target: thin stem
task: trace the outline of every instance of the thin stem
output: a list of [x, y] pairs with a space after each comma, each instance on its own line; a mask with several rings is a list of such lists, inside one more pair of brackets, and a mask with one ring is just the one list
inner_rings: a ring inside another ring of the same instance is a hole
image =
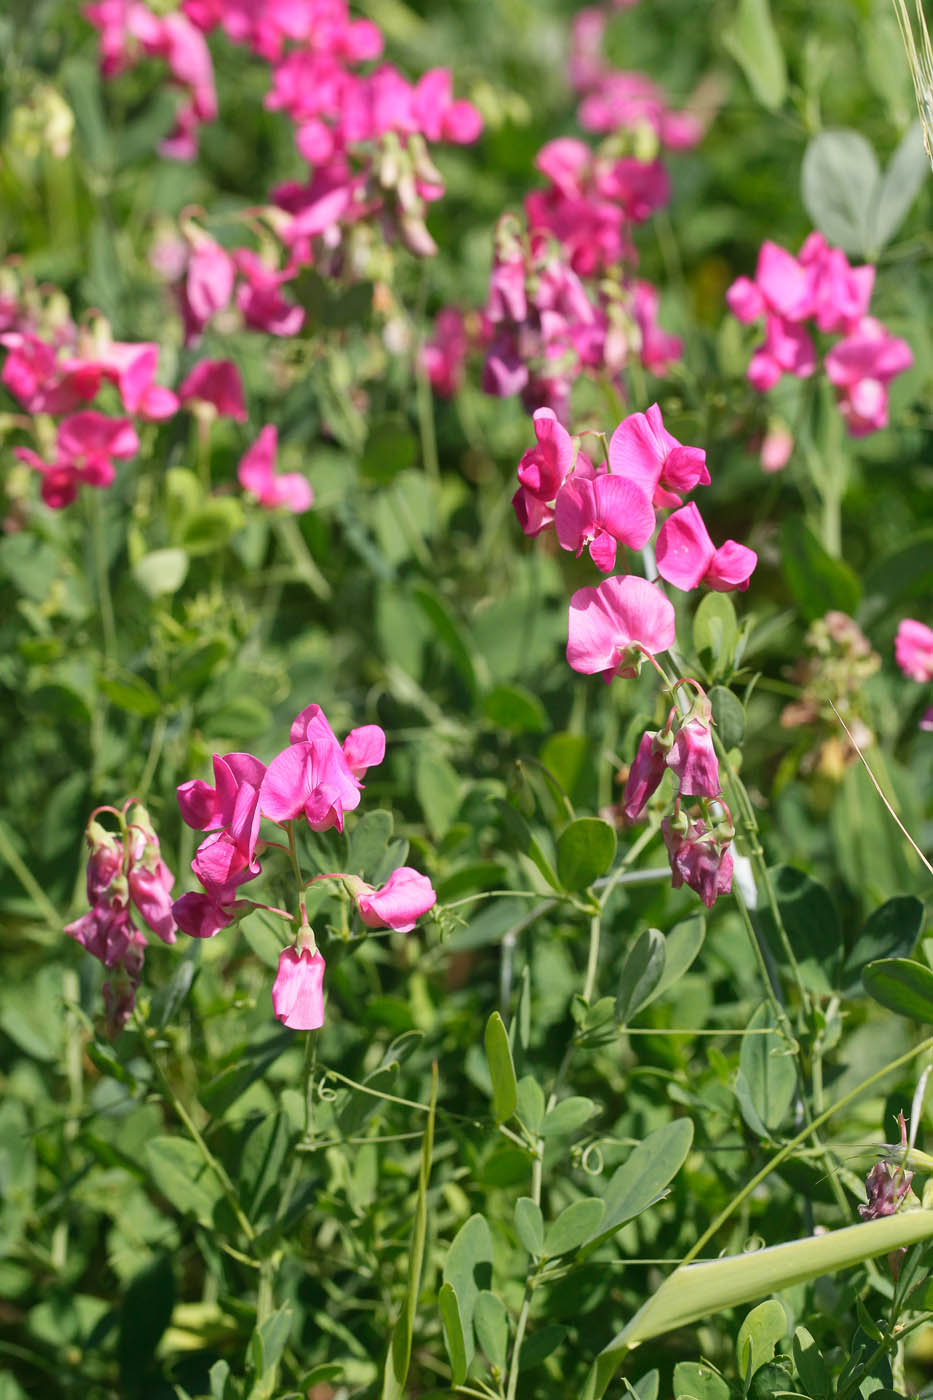
[[244, 1235], [252, 1246], [255, 1241], [255, 1231], [242, 1209], [234, 1186], [224, 1167], [211, 1151], [190, 1114], [176, 1093], [150, 1042], [150, 1031], [137, 1012], [136, 1019], [140, 1045], [161, 1086], [163, 1093], [199, 1151], [205, 1163], [216, 1177]]
[[795, 1136], [783, 1145], [765, 1165], [736, 1195], [701, 1235], [681, 1261], [681, 1267], [692, 1262], [742, 1203], [748, 1199], [761, 1183], [818, 1129], [836, 1114], [877, 1082], [917, 1057], [933, 1049], [933, 1037], [929, 1037], [912, 1049], [897, 1057], [863, 1080], [835, 1103], [818, 1115]]
[[103, 506], [99, 494], [93, 490], [88, 493], [92, 549], [102, 627], [104, 656], [108, 662], [115, 662], [117, 655], [117, 643], [115, 619], [111, 594], [103, 524]]
[[64, 920], [20, 856], [15, 848], [4, 824], [0, 821], [0, 855], [24, 888], [43, 912], [49, 923], [54, 927], [62, 928]]
[[280, 540], [290, 555], [297, 574], [313, 595], [319, 599], [326, 600], [332, 596], [332, 588], [314, 561], [303, 535], [294, 517], [289, 515], [275, 518], [275, 527]]
[[160, 712], [154, 721], [152, 736], [143, 771], [137, 788], [139, 802], [144, 803], [156, 769], [161, 753], [167, 728], [167, 720], [164, 713]]

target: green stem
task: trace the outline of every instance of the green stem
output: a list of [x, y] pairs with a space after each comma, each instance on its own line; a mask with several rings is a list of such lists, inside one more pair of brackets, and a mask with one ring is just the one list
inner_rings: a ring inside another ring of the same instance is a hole
[[87, 493], [91, 528], [91, 540], [101, 619], [104, 655], [107, 661], [113, 663], [117, 657], [117, 643], [115, 618], [110, 587], [103, 523], [103, 505], [98, 491], [92, 490]]
[[275, 526], [280, 539], [290, 555], [297, 574], [316, 598], [327, 601], [332, 595], [332, 589], [312, 558], [306, 542], [296, 521], [293, 516], [276, 517]]
[[417, 357], [415, 370], [416, 388], [416, 403], [423, 464], [427, 475], [435, 485], [440, 485], [440, 475], [433, 404], [433, 394], [430, 381], [420, 362], [420, 357]]
[[168, 723], [165, 714], [160, 712], [154, 721], [152, 736], [143, 771], [136, 790], [140, 802], [144, 803], [150, 787], [161, 754]]
[[217, 1179], [244, 1235], [252, 1247], [256, 1237], [252, 1226], [241, 1207], [234, 1185], [222, 1164], [213, 1154], [187, 1109], [176, 1093], [150, 1042], [150, 1031], [136, 1012], [136, 1021], [140, 1044], [144, 1054], [159, 1081], [163, 1093], [199, 1151], [205, 1163]]
[[750, 1197], [760, 1184], [818, 1129], [845, 1107], [880, 1080], [917, 1057], [933, 1049], [933, 1037], [928, 1037], [915, 1047], [899, 1056], [863, 1080], [835, 1103], [818, 1115], [795, 1136], [783, 1145], [765, 1165], [736, 1195], [697, 1240], [681, 1262], [681, 1266], [691, 1263], [741, 1204]]
[[43, 912], [50, 925], [59, 929], [63, 926], [64, 920], [19, 855], [15, 848], [4, 824], [0, 821], [0, 855], [24, 888]]

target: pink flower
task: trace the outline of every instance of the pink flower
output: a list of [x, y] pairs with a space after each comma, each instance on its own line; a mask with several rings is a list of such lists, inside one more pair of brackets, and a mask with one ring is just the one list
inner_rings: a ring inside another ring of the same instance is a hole
[[634, 413], [625, 418], [614, 431], [609, 446], [609, 462], [612, 473], [628, 478], [637, 484], [657, 508], [681, 504], [681, 492], [692, 490], [696, 485], [709, 484], [710, 478], [705, 462], [706, 455], [703, 449], [681, 445], [664, 427], [659, 406], [655, 403], [644, 413]]
[[670, 818], [665, 818], [661, 825], [663, 837], [667, 846], [672, 870], [672, 884], [675, 889], [685, 884], [698, 893], [707, 908], [711, 908], [720, 894], [730, 892], [732, 883], [733, 862], [729, 846], [718, 841], [707, 829], [703, 821], [699, 819], [691, 823], [685, 836], [672, 829]]
[[511, 502], [521, 529], [526, 536], [533, 537], [542, 532], [554, 520], [554, 510], [540, 501], [540, 499], [523, 487], [519, 487], [513, 496]]
[[557, 538], [563, 548], [580, 554], [586, 546], [600, 571], [609, 572], [615, 565], [617, 541], [633, 549], [641, 548], [652, 535], [655, 525], [655, 514], [649, 498], [638, 484], [624, 477], [603, 473], [590, 477], [574, 473], [565, 482], [558, 493], [555, 506], [554, 521]]
[[602, 673], [607, 681], [615, 675], [625, 678], [635, 677], [644, 652], [655, 655], [671, 647], [675, 639], [675, 618], [673, 606], [657, 587], [636, 576], [614, 576], [593, 587], [582, 588], [573, 595], [570, 603], [567, 660], [572, 668], [585, 674]]
[[[657, 323], [660, 298], [656, 289], [649, 283], [642, 280], [636, 280], [633, 287], [633, 313], [641, 335], [640, 359], [647, 370], [658, 375], [664, 375], [671, 365], [682, 357], [683, 341], [678, 337], [667, 334]], [[706, 484], [698, 477], [698, 484]], [[690, 449], [695, 452], [700, 449]]]
[[244, 853], [247, 865], [253, 858], [260, 825], [259, 792], [267, 768], [260, 761], [248, 753], [232, 753], [222, 757], [215, 754], [213, 758], [215, 789], [199, 779], [186, 782], [177, 788], [177, 797], [183, 821], [197, 830], [208, 831], [223, 829], [228, 831], [235, 846]]
[[543, 502], [553, 501], [559, 489], [573, 466], [575, 451], [572, 437], [559, 422], [551, 408], [539, 408], [533, 415], [534, 430], [537, 438], [537, 446], [526, 451], [521, 458], [517, 472], [520, 483], [526, 492]]
[[672, 513], [661, 527], [656, 546], [657, 567], [662, 578], [684, 590], [694, 589], [701, 582], [716, 591], [746, 590], [757, 561], [756, 552], [730, 540], [718, 549], [714, 547], [695, 503], [691, 503]]
[[62, 508], [74, 502], [81, 483], [104, 489], [112, 484], [115, 474], [112, 457], [124, 458], [134, 455], [140, 445], [136, 431], [129, 419], [112, 419], [93, 410], [87, 410], [69, 416], [60, 422], [57, 432], [57, 451], [55, 461], [47, 464], [30, 448], [15, 448], [13, 454], [42, 474], [41, 495], [46, 504], [55, 509]]
[[283, 506], [294, 513], [304, 513], [313, 503], [313, 490], [303, 475], [296, 472], [276, 476], [277, 430], [273, 425], [267, 425], [261, 430], [259, 438], [240, 460], [237, 475], [241, 486], [255, 496], [259, 504], [268, 509], [274, 509]]
[[842, 249], [829, 247], [821, 233], [815, 231], [806, 240], [799, 254], [800, 265], [809, 269], [811, 277], [811, 297], [814, 314], [819, 331], [849, 333], [867, 314], [874, 285], [875, 269], [871, 264], [852, 269]]
[[198, 342], [205, 327], [215, 314], [225, 309], [230, 303], [233, 293], [236, 267], [232, 257], [208, 235], [198, 231], [193, 237], [193, 246], [188, 260], [184, 283], [179, 291], [185, 332], [185, 346], [191, 346]]
[[839, 406], [852, 436], [863, 436], [886, 427], [888, 422], [887, 386], [890, 380], [910, 367], [913, 362], [912, 352], [904, 340], [890, 336], [881, 322], [866, 316], [852, 333], [832, 347], [826, 357], [826, 373], [838, 391]]
[[456, 306], [447, 306], [437, 313], [434, 336], [422, 346], [420, 357], [421, 364], [436, 392], [443, 397], [453, 397], [462, 382], [464, 366], [469, 352], [470, 344], [462, 312]]
[[324, 1020], [324, 1008], [322, 984], [326, 965], [321, 953], [304, 948], [300, 951], [293, 945], [282, 950], [272, 990], [273, 1007], [276, 1018], [289, 1028], [297, 1030], [311, 1030], [321, 1028]]
[[659, 742], [660, 731], [645, 731], [642, 736], [626, 782], [623, 798], [623, 812], [629, 822], [637, 821], [641, 816], [648, 801], [660, 784], [665, 772], [668, 749], [665, 744]]
[[229, 360], [205, 360], [197, 364], [185, 378], [178, 391], [178, 397], [181, 405], [193, 401], [212, 405], [218, 414], [231, 417], [240, 422], [246, 422], [247, 416], [241, 378], [237, 367]]
[[229, 926], [233, 921], [236, 911], [219, 905], [208, 894], [199, 892], [190, 892], [177, 899], [173, 906], [173, 913], [177, 926], [189, 936], [200, 938], [211, 938], [222, 928]]
[[666, 757], [666, 763], [679, 779], [680, 796], [717, 796], [721, 791], [718, 762], [713, 745], [709, 715], [694, 714], [681, 725], [674, 739], [673, 745]]
[[301, 330], [306, 316], [303, 308], [288, 302], [281, 294], [280, 287], [292, 277], [293, 273], [289, 271], [278, 272], [250, 250], [238, 249], [234, 255], [237, 267], [243, 279], [237, 291], [236, 298], [247, 326], [282, 337], [291, 337]]
[[918, 621], [904, 618], [899, 624], [895, 640], [895, 656], [897, 663], [906, 676], [917, 682], [924, 683], [933, 680], [933, 629]]
[[794, 438], [790, 430], [778, 423], [769, 428], [760, 446], [760, 461], [763, 472], [771, 474], [781, 471], [787, 464], [794, 449]]
[[428, 878], [409, 867], [404, 866], [394, 870], [385, 885], [378, 889], [367, 887], [357, 895], [357, 905], [364, 924], [371, 929], [389, 927], [398, 932], [407, 932], [414, 928], [417, 919], [435, 905], [437, 896]]
[[365, 726], [351, 732], [341, 748], [320, 706], [310, 705], [301, 712], [291, 726], [289, 747], [273, 759], [263, 781], [260, 801], [263, 815], [277, 822], [289, 821], [303, 812], [313, 831], [322, 831], [335, 827], [342, 832], [344, 812], [357, 808], [360, 800], [361, 778], [369, 767], [381, 762], [384, 755], [384, 732], [377, 726]]

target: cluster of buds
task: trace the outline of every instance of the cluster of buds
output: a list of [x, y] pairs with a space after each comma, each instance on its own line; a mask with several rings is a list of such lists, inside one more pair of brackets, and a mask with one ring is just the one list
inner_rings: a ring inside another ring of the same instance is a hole
[[841, 249], [830, 247], [818, 231], [807, 237], [797, 257], [768, 240], [761, 246], [754, 279], [739, 277], [729, 288], [725, 298], [734, 315], [745, 324], [765, 318], [765, 342], [752, 356], [746, 377], [761, 393], [771, 389], [786, 372], [805, 379], [815, 372], [819, 359], [811, 331], [842, 336], [824, 354], [825, 373], [836, 389], [838, 405], [852, 436], [865, 436], [888, 425], [888, 385], [892, 379], [910, 367], [914, 358], [906, 342], [889, 334], [881, 322], [867, 315], [876, 273], [871, 264], [852, 268]]
[[[260, 835], [263, 818], [286, 830], [294, 858], [295, 821], [302, 817], [312, 831], [343, 830], [344, 814], [358, 807], [366, 769], [383, 762], [386, 736], [377, 724], [356, 728], [340, 744], [320, 706], [311, 704], [301, 711], [290, 728], [290, 744], [267, 765], [251, 754], [213, 755], [214, 787], [200, 779], [180, 785], [177, 798], [183, 819], [190, 827], [209, 833], [199, 847], [191, 866], [203, 889], [183, 895], [173, 905], [174, 918], [184, 933], [207, 939], [254, 907], [270, 907], [242, 897], [241, 888], [261, 873], [259, 857], [267, 843]], [[296, 1029], [314, 1029], [323, 1023], [322, 979], [325, 965], [306, 918], [303, 884], [299, 892], [299, 930], [296, 944], [283, 950], [273, 991], [274, 1013], [284, 1024]], [[410, 931], [419, 917], [433, 906], [437, 897], [428, 879], [409, 867], [399, 867], [378, 890], [354, 876], [339, 871], [313, 879], [339, 881], [355, 903], [365, 927]]]
[[[801, 771], [815, 771], [826, 777], [839, 780], [847, 767], [859, 759], [852, 740], [862, 748], [872, 744], [874, 736], [863, 715], [865, 682], [880, 669], [881, 659], [855, 621], [846, 614], [834, 610], [812, 623], [805, 637], [806, 655], [795, 664], [791, 674], [801, 689], [800, 697], [783, 708], [780, 718], [781, 727], [788, 729], [818, 725], [825, 734], [801, 761]], [[850, 735], [839, 736], [837, 714], [842, 716]]]
[[[146, 925], [168, 945], [176, 941], [176, 927], [170, 893], [175, 878], [161, 858], [158, 838], [145, 808], [131, 799], [122, 808], [100, 807], [92, 814], [85, 834], [90, 851], [87, 869], [88, 911], [64, 929], [109, 970], [103, 989], [108, 1028], [113, 1035], [122, 1029], [132, 1011], [142, 971], [146, 938], [131, 916], [133, 908]], [[119, 823], [119, 832], [108, 832], [96, 819], [103, 811], [115, 816]]]

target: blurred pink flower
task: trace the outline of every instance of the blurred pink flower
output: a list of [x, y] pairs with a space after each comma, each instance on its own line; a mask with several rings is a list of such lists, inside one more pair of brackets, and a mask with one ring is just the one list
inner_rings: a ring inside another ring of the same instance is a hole
[[313, 504], [313, 490], [305, 477], [298, 472], [276, 475], [277, 431], [273, 425], [267, 425], [261, 431], [258, 439], [241, 458], [237, 472], [240, 485], [254, 496], [260, 505], [268, 509], [283, 507], [294, 513], [303, 513]]
[[933, 629], [918, 621], [911, 619], [903, 619], [899, 624], [895, 640], [895, 656], [897, 663], [906, 676], [920, 684], [933, 680]]
[[219, 415], [231, 417], [240, 422], [247, 422], [247, 415], [241, 378], [236, 365], [230, 360], [205, 360], [197, 364], [185, 378], [178, 390], [179, 402], [183, 405], [193, 401], [212, 405]]

